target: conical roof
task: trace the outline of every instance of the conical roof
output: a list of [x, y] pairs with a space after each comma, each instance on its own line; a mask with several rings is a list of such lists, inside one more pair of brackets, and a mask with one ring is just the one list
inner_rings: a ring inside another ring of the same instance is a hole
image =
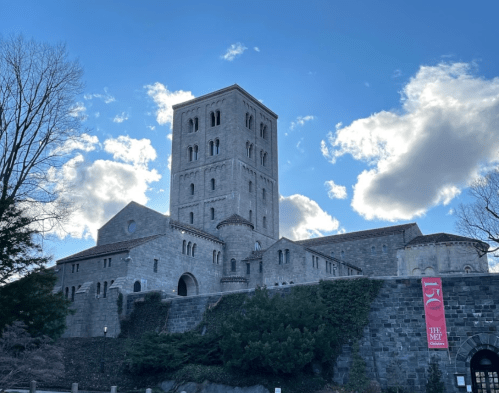
[[229, 217], [223, 220], [217, 225], [217, 229], [224, 225], [246, 225], [254, 229], [254, 225], [251, 222], [237, 214], [234, 214]]

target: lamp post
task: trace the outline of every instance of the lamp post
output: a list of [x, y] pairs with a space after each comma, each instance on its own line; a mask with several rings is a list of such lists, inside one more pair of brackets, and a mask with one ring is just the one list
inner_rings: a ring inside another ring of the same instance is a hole
[[107, 326], [105, 326], [104, 329], [104, 341], [102, 354], [101, 359], [100, 369], [101, 373], [104, 373], [104, 362], [105, 350], [106, 338], [107, 330]]

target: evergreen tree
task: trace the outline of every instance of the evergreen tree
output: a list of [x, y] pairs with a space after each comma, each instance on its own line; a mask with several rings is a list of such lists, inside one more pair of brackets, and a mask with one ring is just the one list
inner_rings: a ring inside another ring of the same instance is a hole
[[436, 358], [432, 358], [428, 368], [428, 378], [426, 386], [426, 393], [444, 393], [444, 384], [442, 380], [442, 373], [439, 368]]

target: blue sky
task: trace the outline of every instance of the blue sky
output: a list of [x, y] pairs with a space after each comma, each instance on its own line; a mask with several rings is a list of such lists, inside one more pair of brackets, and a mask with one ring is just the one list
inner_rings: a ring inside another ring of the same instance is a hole
[[455, 207], [467, 200], [466, 187], [478, 173], [496, 165], [499, 158], [499, 70], [496, 19], [499, 6], [496, 2], [432, 1], [405, 2], [251, 1], [174, 2], [170, 1], [18, 1], [2, 1], [0, 20], [2, 37], [22, 33], [25, 37], [54, 44], [65, 41], [70, 57], [78, 59], [84, 69], [85, 91], [75, 104], [85, 118], [86, 142], [73, 147], [73, 159], [59, 175], [75, 182], [74, 200], [83, 207], [58, 236], [44, 246], [57, 259], [94, 245], [96, 230], [132, 199], [165, 213], [169, 208], [169, 158], [171, 150], [171, 105], [237, 83], [280, 116], [278, 123], [281, 207], [281, 235], [296, 238], [355, 231], [416, 221], [424, 233], [455, 232]]

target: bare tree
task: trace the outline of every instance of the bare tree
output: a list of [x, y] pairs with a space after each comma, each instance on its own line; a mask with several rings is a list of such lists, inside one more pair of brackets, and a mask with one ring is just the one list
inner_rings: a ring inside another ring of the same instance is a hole
[[461, 204], [456, 211], [457, 219], [458, 217], [457, 225], [458, 231], [464, 235], [488, 243], [492, 243], [490, 249], [484, 243], [476, 243], [475, 247], [480, 256], [490, 253], [495, 253], [499, 248], [499, 170], [497, 169], [490, 172], [485, 176], [479, 178], [473, 182], [469, 188], [469, 194], [473, 197], [474, 201], [468, 204]]
[[[21, 35], [5, 40], [0, 39], [0, 235], [12, 230], [11, 222], [13, 209], [27, 219], [24, 230], [32, 234], [50, 230], [53, 226], [63, 222], [71, 212], [71, 205], [67, 199], [57, 198], [66, 190], [57, 177], [57, 168], [61, 167], [68, 159], [68, 146], [80, 137], [81, 117], [75, 98], [83, 89], [81, 81], [82, 69], [78, 62], [69, 60], [64, 44], [55, 46], [25, 40]], [[0, 265], [4, 262], [0, 249]], [[44, 223], [37, 227], [33, 225]]]
[[44, 337], [35, 338], [30, 336], [26, 331], [26, 326], [19, 322], [15, 322], [5, 328], [0, 338], [0, 393], [12, 387], [24, 385], [28, 384], [31, 380], [35, 380], [39, 382], [51, 382], [64, 375], [64, 369], [62, 350], [60, 347], [54, 345], [51, 339]]

